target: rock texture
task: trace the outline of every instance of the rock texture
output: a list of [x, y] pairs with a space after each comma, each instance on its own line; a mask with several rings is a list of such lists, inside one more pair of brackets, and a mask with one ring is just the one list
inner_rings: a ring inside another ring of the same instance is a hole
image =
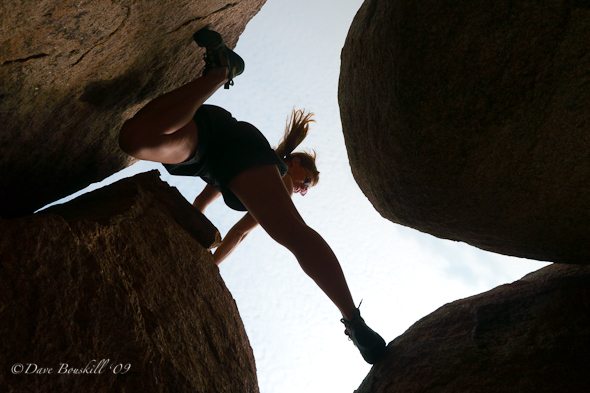
[[471, 1], [458, 4], [451, 2], [399, 0], [366, 0], [356, 16], [342, 52], [339, 98], [345, 140], [354, 176], [360, 187], [379, 212], [390, 220], [442, 238], [460, 240], [489, 251], [541, 260], [587, 264], [590, 260], [590, 107], [590, 7], [586, 1]]
[[[179, 193], [158, 180], [154, 173], [147, 173], [123, 181], [68, 204], [32, 216], [0, 222], [0, 350], [0, 392], [228, 392], [258, 392], [254, 358], [236, 306], [206, 248], [215, 237], [215, 229], [204, 217], [195, 212]], [[90, 375], [63, 375], [63, 362], [70, 368], [86, 369]], [[30, 371], [52, 368], [52, 374], [22, 374], [17, 362]]]
[[389, 344], [386, 358], [373, 368], [356, 392], [361, 393], [427, 392], [438, 393], [475, 392], [482, 393], [537, 392], [590, 392], [590, 376], [587, 371], [590, 360], [590, 266], [550, 265], [514, 283], [498, 287], [488, 292], [446, 305], [416, 323], [402, 335]]
[[187, 82], [201, 73], [203, 52], [191, 41], [192, 32], [208, 24], [220, 31], [229, 45], [233, 47], [246, 24], [258, 11], [266, 0], [238, 0], [231, 2], [213, 0], [155, 1], [122, 0], [40, 1], [8, 0], [0, 3], [0, 148], [0, 216], [11, 217], [27, 214], [48, 203], [104, 178], [129, 164], [128, 159], [118, 148], [117, 139], [119, 126], [148, 100]]

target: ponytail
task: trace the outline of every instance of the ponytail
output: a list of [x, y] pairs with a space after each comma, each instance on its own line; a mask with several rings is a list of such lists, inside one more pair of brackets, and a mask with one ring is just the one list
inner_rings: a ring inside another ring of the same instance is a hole
[[293, 159], [298, 159], [301, 165], [305, 168], [309, 170], [311, 174], [310, 185], [315, 186], [318, 182], [320, 173], [317, 169], [315, 162], [316, 158], [315, 152], [310, 153], [306, 152], [297, 152], [293, 153], [294, 149], [305, 139], [309, 130], [309, 124], [316, 121], [313, 118], [314, 114], [310, 112], [308, 113], [301, 109], [294, 109], [291, 114], [286, 124], [285, 131], [283, 138], [279, 145], [275, 150], [278, 156], [286, 161]]
[[284, 136], [278, 147], [275, 149], [277, 154], [284, 159], [289, 158], [294, 149], [305, 139], [309, 130], [309, 126], [311, 122], [316, 122], [313, 119], [314, 114], [310, 112], [306, 113], [303, 109], [294, 109], [291, 114], [286, 124]]

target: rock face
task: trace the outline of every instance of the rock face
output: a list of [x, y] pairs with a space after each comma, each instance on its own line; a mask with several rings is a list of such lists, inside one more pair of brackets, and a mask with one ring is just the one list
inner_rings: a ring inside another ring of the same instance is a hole
[[0, 216], [11, 217], [27, 214], [48, 203], [104, 178], [129, 164], [128, 159], [118, 148], [117, 137], [121, 124], [148, 100], [200, 76], [203, 52], [192, 42], [191, 33], [208, 24], [220, 31], [228, 44], [233, 47], [246, 24], [258, 11], [266, 0], [237, 0], [230, 3], [216, 0], [165, 1], [151, 2], [131, 0], [85, 0], [73, 2], [8, 0], [0, 4], [0, 174]]
[[[216, 229], [175, 191], [158, 180], [156, 174], [148, 173], [123, 181], [68, 204], [24, 218], [0, 221], [0, 333], [1, 337], [0, 388], [1, 392], [112, 392], [258, 392], [254, 358], [234, 301], [225, 286], [207, 248], [215, 237]], [[89, 375], [62, 375], [67, 364], [68, 369], [86, 369]], [[30, 372], [45, 370], [45, 375], [25, 375], [18, 363]]]
[[535, 259], [571, 263], [590, 263], [590, 253], [590, 100], [590, 6], [584, 1], [474, 1], [457, 4], [449, 2], [398, 0], [366, 0], [356, 16], [342, 52], [339, 98], [345, 140], [354, 176], [360, 187], [378, 211], [390, 220], [442, 238], [460, 240], [490, 251]]
[[416, 323], [402, 335], [389, 344], [386, 358], [372, 369], [356, 393], [431, 392], [435, 393], [452, 392], [504, 393], [509, 392], [590, 392], [590, 376], [587, 371], [590, 360], [590, 266], [550, 265], [514, 283], [498, 287], [488, 292], [446, 305]]

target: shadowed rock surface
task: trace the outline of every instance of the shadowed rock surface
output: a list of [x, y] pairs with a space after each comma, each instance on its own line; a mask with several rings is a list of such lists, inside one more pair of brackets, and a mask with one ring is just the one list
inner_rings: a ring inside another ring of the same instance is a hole
[[233, 47], [248, 21], [258, 12], [266, 0], [237, 0], [230, 3], [216, 0], [152, 1], [122, 0], [85, 0], [73, 2], [8, 0], [0, 3], [0, 160], [0, 217], [12, 217], [28, 214], [46, 204], [104, 178], [129, 165], [129, 158], [118, 149], [117, 138], [121, 124], [150, 99], [200, 76], [203, 52], [191, 40], [192, 33], [208, 24], [220, 31], [229, 46]]
[[[207, 250], [216, 236], [216, 229], [177, 192], [158, 179], [156, 173], [152, 172], [126, 179], [74, 201], [31, 216], [10, 220], [0, 220], [0, 347], [0, 392], [227, 392], [258, 392], [254, 358], [236, 306]], [[109, 361], [100, 374], [78, 375], [59, 375], [60, 363], [82, 369], [94, 359]], [[16, 363], [34, 363], [40, 368], [53, 368], [53, 375], [13, 375], [10, 368]], [[127, 373], [113, 374], [118, 364], [131, 365]]]
[[451, 2], [396, 0], [366, 0], [354, 19], [342, 52], [339, 98], [344, 134], [353, 174], [360, 187], [381, 215], [392, 221], [443, 238], [463, 241], [486, 250], [539, 260], [587, 264], [590, 260], [590, 82], [590, 6], [584, 1], [471, 1], [458, 4]]
[[388, 351], [384, 360], [375, 365], [356, 392], [363, 393], [429, 392], [436, 393], [476, 392], [480, 393], [533, 392], [590, 392], [590, 375], [587, 368], [590, 363], [590, 266], [550, 265], [511, 284], [503, 285], [484, 293], [448, 304], [419, 321], [388, 345]]

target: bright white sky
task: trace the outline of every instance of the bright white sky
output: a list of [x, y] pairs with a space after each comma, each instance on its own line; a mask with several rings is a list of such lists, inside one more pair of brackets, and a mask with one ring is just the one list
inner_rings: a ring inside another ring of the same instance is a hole
[[[304, 197], [295, 195], [295, 202], [308, 224], [324, 236], [339, 258], [356, 302], [364, 299], [361, 310], [365, 320], [389, 342], [402, 333], [419, 319], [448, 302], [469, 296], [515, 280], [545, 264], [481, 251], [462, 243], [441, 240], [383, 219], [374, 209], [354, 182], [349, 166], [340, 123], [337, 90], [341, 50], [350, 24], [362, 0], [297, 1], [269, 0], [258, 15], [249, 23], [236, 48], [246, 61], [245, 73], [238, 77], [230, 90], [220, 90], [207, 102], [225, 107], [238, 119], [255, 124], [275, 146], [282, 135], [286, 118], [293, 107], [302, 107], [315, 112], [317, 122], [302, 147], [317, 150], [321, 182]], [[300, 269], [295, 259], [260, 229], [256, 229], [221, 267], [221, 274], [237, 302], [256, 358], [261, 393], [319, 392], [351, 392], [358, 387], [370, 369], [344, 334], [338, 311], [315, 285]], [[152, 168], [161, 168], [162, 178], [178, 188], [190, 202], [205, 185], [199, 178], [169, 177], [161, 166], [143, 162], [124, 170], [91, 189]], [[242, 215], [226, 207], [220, 199], [205, 212], [224, 235]]]

